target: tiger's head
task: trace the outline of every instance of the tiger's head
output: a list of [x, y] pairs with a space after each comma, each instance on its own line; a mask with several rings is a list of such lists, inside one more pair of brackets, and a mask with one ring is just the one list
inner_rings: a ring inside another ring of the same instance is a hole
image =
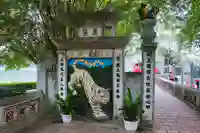
[[100, 104], [107, 104], [110, 100], [110, 89], [106, 89], [102, 87], [98, 86], [99, 87], [94, 88], [93, 92], [93, 96], [92, 96], [94, 101]]

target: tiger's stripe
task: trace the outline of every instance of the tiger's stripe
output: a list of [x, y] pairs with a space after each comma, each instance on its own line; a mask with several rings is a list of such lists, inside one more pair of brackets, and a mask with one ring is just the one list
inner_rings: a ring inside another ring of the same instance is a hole
[[[109, 94], [106, 93], [110, 93], [105, 88], [101, 87], [95, 83], [95, 82], [91, 76], [88, 72], [88, 71], [81, 69], [79, 69], [75, 67], [72, 68], [74, 68], [74, 72], [70, 75], [71, 77], [70, 81], [68, 83], [69, 89], [76, 92], [76, 90], [74, 88], [75, 85], [81, 83], [84, 89], [86, 96], [95, 116], [98, 117], [98, 115], [103, 115], [107, 116], [102, 109], [101, 103], [97, 103], [100, 102], [101, 100], [101, 98], [106, 96], [107, 99], [109, 99]], [[98, 99], [99, 97], [98, 102], [97, 101], [97, 97]], [[104, 95], [102, 96], [100, 96], [102, 94]], [[103, 94], [108, 94], [106, 95]]]

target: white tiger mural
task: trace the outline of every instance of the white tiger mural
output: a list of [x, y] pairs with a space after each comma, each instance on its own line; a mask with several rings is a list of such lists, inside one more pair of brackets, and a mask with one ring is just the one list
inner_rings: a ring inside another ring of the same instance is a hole
[[107, 104], [110, 100], [110, 95], [109, 90], [111, 89], [106, 89], [96, 84], [92, 77], [91, 76], [89, 72], [83, 69], [79, 69], [74, 65], [72, 65], [74, 71], [70, 76], [70, 81], [68, 82], [68, 86], [71, 91], [72, 91], [74, 95], [77, 95], [77, 93], [75, 89], [74, 88], [75, 86], [79, 86], [82, 85], [84, 89], [85, 94], [87, 98], [93, 112], [93, 116], [98, 120], [105, 120], [109, 119], [107, 114], [102, 110], [102, 104]]

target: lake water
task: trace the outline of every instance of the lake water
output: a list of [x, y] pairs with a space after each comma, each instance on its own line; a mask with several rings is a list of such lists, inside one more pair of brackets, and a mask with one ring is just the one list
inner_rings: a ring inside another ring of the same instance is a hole
[[35, 69], [30, 69], [14, 70], [5, 71], [2, 69], [0, 69], [0, 83], [11, 82], [35, 82], [37, 78], [37, 70]]

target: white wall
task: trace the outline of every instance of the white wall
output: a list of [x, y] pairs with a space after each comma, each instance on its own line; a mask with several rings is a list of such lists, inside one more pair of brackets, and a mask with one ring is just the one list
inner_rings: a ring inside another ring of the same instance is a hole
[[124, 71], [126, 72], [130, 71], [128, 70], [133, 67], [135, 63], [138, 63], [142, 61], [141, 57], [141, 53], [142, 52], [138, 51], [134, 54], [129, 54], [124, 57], [124, 63], [125, 67], [124, 65]]
[[45, 95], [49, 99], [51, 103], [53, 103], [55, 99], [55, 95], [57, 91], [56, 90], [57, 88], [56, 83], [57, 75], [56, 71], [52, 69], [52, 65], [55, 65], [56, 61], [54, 58], [48, 57], [47, 57], [48, 59], [42, 62], [41, 61], [37, 67], [37, 88], [42, 90]]
[[[133, 54], [130, 54], [126, 55], [124, 61], [125, 59], [124, 66], [125, 64], [124, 68], [125, 70], [123, 71], [128, 72], [130, 67], [131, 69], [134, 65], [135, 64], [141, 62], [142, 62], [142, 58], [141, 51], [139, 50], [137, 51]], [[163, 72], [164, 62], [164, 56], [159, 53], [159, 49], [157, 49], [156, 52], [156, 66], [161, 72], [161, 73]]]

